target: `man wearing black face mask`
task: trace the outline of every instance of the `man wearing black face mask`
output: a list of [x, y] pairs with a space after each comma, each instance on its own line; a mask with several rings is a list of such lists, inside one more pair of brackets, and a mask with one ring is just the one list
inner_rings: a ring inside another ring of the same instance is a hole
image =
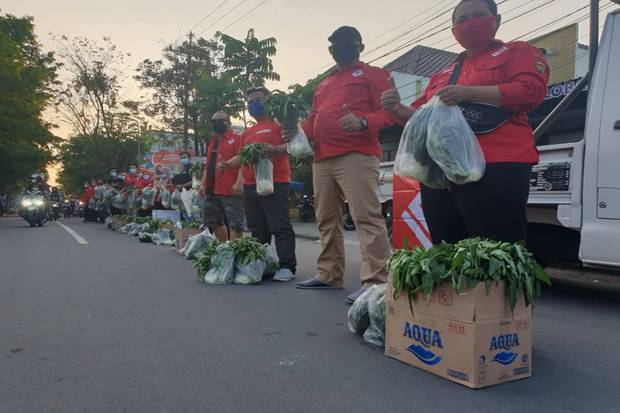
[[[345, 26], [338, 29], [329, 37], [331, 54], [338, 65], [315, 91], [312, 111], [303, 127], [308, 137], [314, 141], [315, 151], [313, 168], [316, 214], [321, 236], [322, 251], [317, 262], [317, 272], [315, 277], [297, 284], [298, 288], [311, 289], [342, 288], [345, 265], [343, 231], [342, 225], [346, 199], [349, 203], [357, 229], [363, 261], [360, 275], [362, 287], [348, 297], [347, 302], [352, 303], [370, 286], [387, 281], [385, 266], [390, 250], [386, 228], [378, 195], [381, 148], [379, 142], [379, 130], [395, 123], [395, 119], [381, 108], [381, 94], [390, 88], [389, 73], [381, 68], [373, 67], [359, 61], [360, 54], [364, 49], [361, 35], [357, 29]], [[285, 130], [283, 134], [285, 139], [292, 137], [295, 131]]]
[[240, 137], [234, 133], [230, 127], [230, 118], [225, 112], [218, 112], [213, 115], [212, 121], [215, 134], [210, 138], [205, 165], [205, 170], [199, 192], [201, 196], [206, 196], [205, 215], [205, 221], [208, 227], [212, 229], [217, 239], [222, 242], [241, 238], [243, 234], [244, 222], [243, 202], [241, 197], [243, 190], [243, 181], [240, 168], [231, 166], [229, 161], [237, 156], [240, 149]]

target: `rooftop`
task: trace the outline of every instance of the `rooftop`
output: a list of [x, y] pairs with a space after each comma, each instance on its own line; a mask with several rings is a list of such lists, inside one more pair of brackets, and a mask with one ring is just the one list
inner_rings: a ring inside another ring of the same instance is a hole
[[395, 71], [428, 78], [449, 65], [455, 60], [458, 54], [430, 47], [418, 45], [383, 67], [390, 72]]

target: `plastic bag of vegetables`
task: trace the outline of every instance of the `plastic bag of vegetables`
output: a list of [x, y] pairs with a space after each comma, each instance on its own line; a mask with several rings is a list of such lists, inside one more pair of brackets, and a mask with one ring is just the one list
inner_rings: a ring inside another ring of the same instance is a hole
[[387, 284], [381, 284], [376, 286], [375, 290], [371, 294], [368, 301], [369, 325], [363, 334], [363, 337], [365, 341], [376, 346], [384, 347], [385, 343], [386, 304], [386, 290]]
[[166, 188], [164, 188], [161, 192], [161, 201], [162, 205], [165, 209], [169, 209], [171, 205], [171, 195], [170, 191]]
[[432, 109], [428, 124], [428, 133], [426, 145], [428, 153], [445, 174], [448, 179], [456, 184], [465, 184], [479, 181], [484, 175], [486, 164], [483, 152], [476, 136], [465, 119], [460, 109], [456, 106], [446, 106], [436, 95], [427, 105]]
[[303, 130], [299, 124], [299, 120], [306, 115], [309, 109], [305, 103], [300, 97], [278, 90], [274, 90], [266, 99], [265, 106], [268, 116], [275, 120], [285, 128], [292, 129], [297, 128], [298, 132], [287, 144], [288, 152], [293, 156], [299, 158], [305, 158], [313, 155], [313, 151]]
[[274, 276], [279, 268], [279, 261], [275, 249], [271, 245], [267, 244], [263, 244], [262, 246], [265, 252], [265, 265], [264, 276]]
[[170, 230], [161, 229], [152, 235], [152, 242], [157, 245], [161, 245], [172, 246], [175, 244], [175, 239], [173, 234]]
[[288, 153], [297, 158], [304, 158], [313, 156], [314, 152], [302, 127], [298, 124], [298, 131], [294, 137], [287, 143]]
[[138, 224], [129, 234], [129, 235], [134, 236], [139, 236], [140, 233], [149, 233], [151, 230], [151, 226], [148, 222], [144, 222], [146, 223]]
[[428, 126], [432, 115], [433, 107], [429, 105], [424, 105], [418, 109], [406, 124], [402, 134], [394, 165], [394, 173], [399, 176], [409, 177], [417, 180], [429, 187], [437, 189], [444, 189], [450, 186], [443, 172], [430, 156], [427, 149]]
[[151, 187], [147, 187], [142, 190], [142, 197], [141, 208], [143, 209], [147, 209], [153, 207], [155, 203], [155, 199], [156, 191], [155, 189]]
[[205, 249], [214, 238], [212, 234], [207, 229], [201, 233], [191, 236], [181, 252], [187, 259], [195, 259], [200, 256], [201, 250]]
[[130, 222], [132, 223], [129, 223], [120, 228], [119, 231], [120, 233], [128, 235], [131, 234], [132, 232], [140, 225], [134, 222]]
[[264, 196], [273, 194], [274, 190], [273, 175], [273, 164], [271, 160], [263, 157], [264, 145], [265, 144], [258, 143], [252, 144], [244, 145], [240, 153], [240, 157], [242, 164], [246, 167], [253, 167], [255, 172], [257, 193]]
[[269, 159], [260, 159], [254, 167], [255, 171], [256, 181], [256, 188], [258, 195], [265, 196], [270, 195], [274, 193], [273, 172], [273, 162]]
[[113, 196], [112, 201], [112, 206], [117, 209], [122, 210], [126, 209], [125, 208], [126, 202], [124, 197], [122, 193], [117, 193]]
[[235, 261], [234, 252], [228, 243], [224, 243], [217, 246], [215, 253], [212, 258], [210, 267], [204, 278], [204, 282], [208, 284], [214, 284], [219, 285], [230, 284], [234, 281]]
[[175, 191], [171, 194], [171, 198], [170, 203], [172, 208], [176, 210], [183, 211], [184, 207], [182, 195], [180, 189], [175, 189]]
[[244, 237], [230, 242], [230, 246], [233, 250], [235, 255], [235, 268], [234, 283], [247, 285], [259, 283], [262, 279], [266, 268], [266, 261], [265, 263], [266, 252], [265, 248], [255, 239], [251, 237]]
[[382, 291], [384, 296], [386, 287], [385, 283], [380, 285], [374, 285], [369, 288], [358, 298], [355, 301], [348, 311], [347, 318], [347, 323], [349, 331], [354, 334], [363, 334], [368, 328], [370, 324], [370, 315], [369, 311], [370, 303], [376, 301]]
[[213, 239], [203, 251], [201, 255], [194, 264], [194, 268], [196, 269], [198, 279], [201, 281], [204, 281], [204, 277], [211, 267], [211, 263], [212, 259], [215, 254], [216, 250], [220, 243], [217, 239]]

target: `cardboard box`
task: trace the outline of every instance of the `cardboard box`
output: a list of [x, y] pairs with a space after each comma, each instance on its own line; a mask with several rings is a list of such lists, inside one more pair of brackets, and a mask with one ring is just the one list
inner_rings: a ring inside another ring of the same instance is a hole
[[180, 253], [190, 237], [197, 234], [201, 233], [200, 229], [189, 228], [185, 229], [178, 229], [175, 231], [175, 235], [176, 251]]
[[117, 216], [112, 216], [112, 223], [111, 225], [113, 230], [116, 231], [117, 231], [122, 227], [128, 224], [130, 222], [125, 219], [123, 219]]
[[447, 284], [438, 287], [428, 303], [420, 294], [412, 305], [412, 311], [407, 297], [403, 295], [396, 300], [388, 288], [385, 355], [471, 388], [480, 388], [530, 377], [532, 373], [532, 317], [531, 306], [526, 307], [522, 296], [518, 301], [513, 313], [505, 297], [505, 286], [503, 282], [492, 286], [488, 294], [484, 283], [459, 295]]

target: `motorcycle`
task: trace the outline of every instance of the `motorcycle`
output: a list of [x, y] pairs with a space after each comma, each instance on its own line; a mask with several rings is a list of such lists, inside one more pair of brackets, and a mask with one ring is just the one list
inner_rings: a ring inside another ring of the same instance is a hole
[[66, 199], [63, 203], [62, 209], [64, 218], [67, 219], [73, 216], [74, 210], [74, 204], [72, 200]]
[[46, 220], [47, 213], [46, 212], [46, 198], [42, 195], [34, 194], [32, 195], [24, 195], [20, 202], [20, 216], [23, 218], [29, 223], [32, 228], [37, 226], [42, 227]]
[[305, 223], [315, 221], [316, 217], [315, 216], [314, 199], [314, 195], [304, 194], [297, 204], [297, 208], [299, 212], [299, 217], [300, 221]]
[[76, 212], [77, 217], [83, 218], [84, 217], [85, 209], [85, 204], [83, 201], [79, 201], [78, 204], [78, 206]]
[[51, 220], [54, 221], [58, 220], [61, 216], [62, 207], [59, 201], [53, 201], [51, 206], [50, 217]]

